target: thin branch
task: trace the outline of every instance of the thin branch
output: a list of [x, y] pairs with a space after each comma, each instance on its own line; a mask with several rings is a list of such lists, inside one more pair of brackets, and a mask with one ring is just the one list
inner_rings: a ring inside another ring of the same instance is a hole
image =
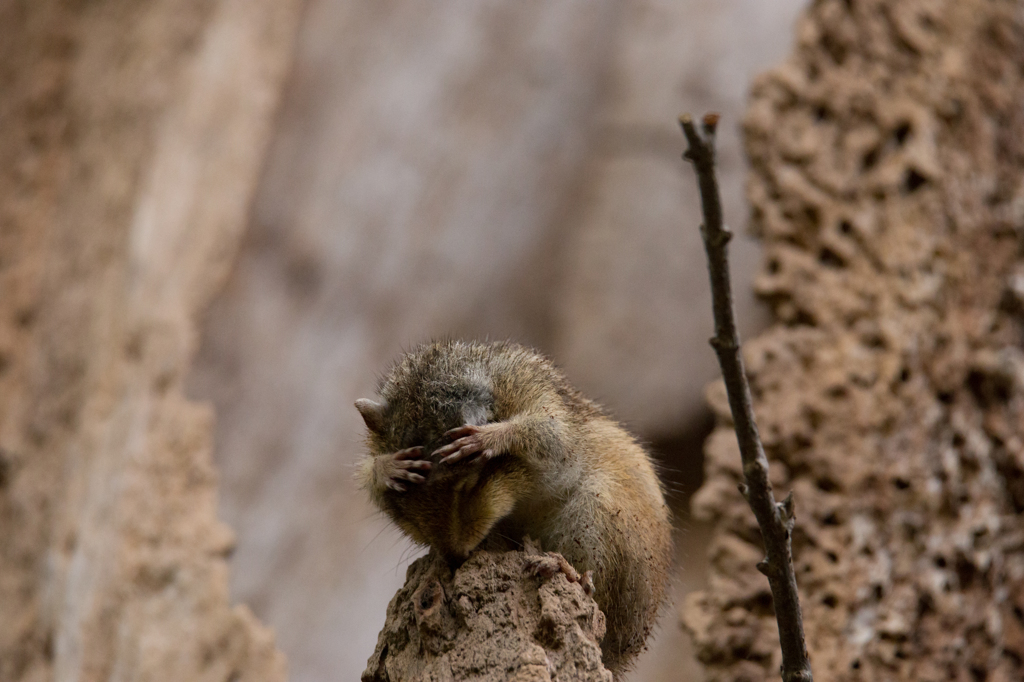
[[710, 341], [718, 357], [726, 387], [741, 454], [745, 482], [739, 487], [754, 513], [761, 530], [767, 556], [756, 568], [768, 578], [774, 602], [782, 652], [782, 677], [785, 682], [812, 682], [813, 678], [806, 647], [791, 548], [791, 534], [794, 523], [792, 493], [781, 503], [776, 503], [769, 480], [768, 465], [753, 414], [751, 395], [742, 360], [739, 337], [734, 316], [728, 262], [727, 245], [733, 235], [724, 224], [715, 166], [714, 138], [719, 116], [712, 113], [704, 116], [700, 133], [687, 113], [679, 118], [688, 143], [684, 158], [693, 163], [699, 184], [704, 221], [701, 231], [707, 255], [713, 300], [715, 335]]

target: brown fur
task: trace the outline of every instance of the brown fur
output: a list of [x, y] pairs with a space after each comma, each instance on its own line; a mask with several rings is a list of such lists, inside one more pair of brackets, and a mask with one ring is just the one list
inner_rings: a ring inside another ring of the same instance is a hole
[[[634, 438], [570, 385], [550, 361], [532, 350], [510, 343], [489, 344], [445, 341], [425, 345], [402, 357], [380, 384], [381, 403], [363, 400], [357, 404], [369, 427], [368, 452], [358, 476], [376, 505], [416, 542], [432, 546], [452, 562], [461, 562], [475, 547], [514, 548], [527, 535], [540, 541], [544, 550], [561, 553], [580, 572], [593, 571], [594, 597], [607, 617], [607, 633], [602, 646], [606, 666], [618, 675], [642, 649], [664, 598], [671, 552], [669, 513], [650, 457]], [[442, 463], [430, 453], [447, 444], [446, 431], [467, 424], [478, 426], [476, 439], [496, 455], [491, 459]], [[432, 461], [421, 482], [401, 481], [402, 492], [386, 485], [396, 470], [395, 452], [418, 446], [425, 448], [416, 459]]]

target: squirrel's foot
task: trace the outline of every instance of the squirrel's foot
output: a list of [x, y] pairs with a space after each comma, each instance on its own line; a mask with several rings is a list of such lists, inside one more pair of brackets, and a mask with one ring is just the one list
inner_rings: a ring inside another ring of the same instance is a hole
[[425, 481], [425, 473], [429, 471], [432, 465], [428, 460], [416, 459], [423, 456], [423, 448], [418, 446], [398, 451], [387, 457], [383, 461], [385, 484], [388, 488], [397, 492], [405, 492], [407, 483], [421, 483]]
[[593, 570], [588, 570], [581, 576], [580, 583], [583, 588], [586, 595], [592, 597], [596, 589], [593, 580]]
[[543, 555], [529, 557], [525, 563], [526, 570], [545, 579], [549, 579], [560, 572], [564, 574], [569, 582], [575, 582], [580, 584], [588, 596], [592, 596], [595, 588], [592, 577], [592, 571], [588, 570], [582, 575], [560, 554], [549, 553]]
[[451, 430], [445, 433], [446, 438], [455, 439], [451, 443], [435, 450], [431, 457], [442, 457], [439, 463], [450, 464], [465, 460], [485, 462], [493, 458], [496, 454], [495, 450], [488, 445], [488, 432], [492, 425], [480, 426], [467, 424]]

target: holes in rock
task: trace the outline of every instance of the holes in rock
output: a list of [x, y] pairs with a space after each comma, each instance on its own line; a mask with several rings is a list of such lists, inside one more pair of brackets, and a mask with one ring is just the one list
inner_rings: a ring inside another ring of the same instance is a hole
[[753, 599], [749, 605], [748, 610], [753, 614], [761, 616], [769, 616], [774, 615], [774, 608], [772, 598], [770, 592], [761, 592]]
[[823, 597], [822, 602], [826, 607], [834, 609], [838, 604], [838, 598], [833, 594], [828, 594]]
[[917, 611], [918, 619], [935, 610], [935, 603], [933, 597], [928, 593], [924, 593], [919, 596], [917, 607]]
[[937, 399], [942, 403], [947, 405], [951, 405], [955, 400], [955, 394], [950, 391], [941, 391], [937, 393]]
[[13, 468], [10, 457], [8, 452], [2, 448], [0, 448], [0, 490], [6, 488], [12, 477]]
[[1006, 492], [1006, 497], [1016, 515], [1024, 512], [1024, 472], [1013, 457], [1003, 448], [998, 448], [993, 457], [996, 468], [1003, 480], [1003, 486]]
[[888, 345], [885, 337], [877, 333], [868, 334], [862, 337], [862, 343], [867, 347], [873, 349], [880, 349], [878, 350], [886, 349]]
[[840, 490], [840, 487], [838, 483], [829, 477], [821, 477], [816, 480], [816, 484], [819, 489], [825, 492], [836, 492]]
[[801, 308], [795, 310], [793, 314], [789, 315], [787, 321], [792, 326], [803, 326], [812, 327], [817, 325], [817, 320], [809, 311]]
[[914, 521], [906, 518], [901, 525], [901, 529], [903, 533], [904, 540], [908, 543], [914, 543], [917, 539], [922, 529], [920, 525]]
[[852, 223], [848, 220], [844, 219], [839, 224], [838, 229], [841, 234], [848, 236], [853, 233], [853, 227]]
[[894, 36], [896, 45], [900, 50], [910, 56], [917, 58], [921, 57], [921, 52], [919, 48], [907, 40], [902, 34], [896, 33]]
[[413, 597], [418, 620], [430, 615], [441, 603], [443, 599], [443, 589], [437, 580], [432, 580], [419, 588]]
[[902, 146], [906, 141], [912, 130], [911, 124], [908, 122], [903, 122], [894, 130], [893, 136], [897, 145]]
[[829, 33], [825, 33], [821, 40], [821, 45], [837, 65], [841, 65], [844, 63], [848, 53], [848, 49], [833, 35]]
[[833, 250], [827, 247], [823, 247], [820, 251], [818, 257], [819, 263], [828, 268], [835, 269], [843, 268], [846, 264], [842, 257]]
[[[972, 452], [961, 453], [960, 461], [961, 467], [961, 478], [967, 480], [972, 479], [982, 471], [981, 463]], [[959, 497], [961, 504], [968, 504], [971, 499], [970, 495], [964, 490]]]
[[894, 477], [892, 481], [893, 486], [899, 490], [907, 490], [911, 485], [910, 481], [902, 477]]
[[966, 383], [977, 401], [983, 408], [998, 404], [1004, 404], [1009, 401], [1013, 389], [1011, 377], [985, 373], [974, 369], [968, 375]]
[[826, 393], [828, 398], [836, 400], [842, 399], [847, 397], [849, 392], [847, 387], [844, 385], [837, 385], [829, 388]]
[[781, 270], [781, 265], [780, 261], [776, 258], [771, 258], [766, 265], [769, 274], [778, 274]]
[[[821, 524], [828, 526], [835, 526], [840, 525], [839, 517], [834, 510], [821, 519]], [[837, 558], [833, 552], [827, 552], [827, 556], [834, 562]]]
[[825, 555], [828, 560], [833, 564], [838, 563], [838, 556], [835, 552], [831, 551], [826, 551]]
[[854, 659], [851, 663], [851, 669], [857, 670], [861, 668], [861, 664], [859, 659]]
[[1008, 287], [1001, 295], [998, 306], [1000, 311], [1016, 317], [1020, 317], [1024, 316], [1024, 300], [1018, 292], [1013, 289]]
[[872, 169], [877, 163], [880, 157], [881, 151], [880, 147], [875, 147], [865, 154], [862, 159], [862, 170], [865, 171]]
[[898, 378], [901, 383], [906, 383], [911, 379], [912, 374], [909, 368], [904, 367], [901, 370]]
[[961, 555], [957, 557], [955, 568], [958, 578], [961, 590], [969, 588], [977, 575], [977, 568], [965, 557]]
[[933, 562], [937, 568], [947, 568], [948, 563], [944, 556], [938, 555], [933, 560]]
[[812, 431], [816, 431], [820, 427], [823, 422], [824, 416], [821, 412], [812, 409], [805, 412]]
[[826, 120], [829, 116], [829, 111], [824, 105], [820, 105], [816, 107], [814, 113], [816, 121], [820, 122]]
[[907, 170], [904, 179], [903, 188], [905, 193], [908, 194], [913, 193], [928, 182], [927, 178], [916, 170], [914, 167]]
[[385, 670], [385, 661], [387, 660], [387, 656], [389, 648], [389, 646], [386, 642], [382, 648], [381, 653], [377, 661], [377, 674], [376, 672], [378, 678], [383, 678]]
[[535, 641], [548, 649], [558, 649], [562, 647], [563, 641], [556, 624], [551, 618], [542, 618], [539, 623], [533, 634]]
[[819, 227], [821, 221], [820, 210], [815, 206], [806, 206], [803, 210], [803, 216], [809, 226], [813, 228]]

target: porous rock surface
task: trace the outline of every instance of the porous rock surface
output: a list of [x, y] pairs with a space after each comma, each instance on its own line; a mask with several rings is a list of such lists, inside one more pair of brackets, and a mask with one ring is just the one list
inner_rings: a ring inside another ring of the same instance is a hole
[[[417, 560], [408, 568], [406, 582], [389, 604], [386, 622], [362, 678], [363, 682], [383, 682], [402, 680], [446, 681], [455, 680], [538, 682], [580, 680], [610, 682], [613, 676], [602, 666], [600, 642], [606, 632], [604, 615], [579, 583], [571, 583], [561, 571], [548, 578], [529, 567], [529, 561], [543, 557], [529, 542], [524, 551], [500, 552], [478, 551], [453, 572], [435, 552]], [[552, 554], [542, 558], [551, 561]]]
[[270, 633], [247, 609], [229, 602], [227, 557], [233, 546], [233, 534], [216, 516], [216, 475], [211, 462], [212, 410], [184, 398], [182, 383], [197, 343], [196, 317], [223, 281], [239, 241], [287, 66], [300, 3], [257, 0], [154, 0], [150, 2], [0, 2], [0, 681], [154, 682], [159, 680], [282, 682], [285, 662]]
[[[753, 171], [749, 189], [755, 231], [765, 241], [766, 265], [755, 286], [772, 304], [778, 323], [745, 348], [761, 433], [768, 451], [777, 498], [793, 490], [797, 515], [793, 546], [808, 644], [816, 680], [1016, 680], [1024, 678], [1024, 357], [1022, 353], [1024, 178], [1024, 6], [1012, 0], [823, 0], [814, 2], [798, 26], [796, 51], [786, 64], [756, 82], [745, 127]], [[706, 443], [706, 482], [693, 501], [694, 513], [715, 523], [708, 589], [689, 596], [682, 614], [713, 680], [777, 680], [780, 657], [768, 586], [754, 565], [763, 555], [752, 515], [739, 494], [740, 461], [720, 383], [708, 392], [722, 425]]]

